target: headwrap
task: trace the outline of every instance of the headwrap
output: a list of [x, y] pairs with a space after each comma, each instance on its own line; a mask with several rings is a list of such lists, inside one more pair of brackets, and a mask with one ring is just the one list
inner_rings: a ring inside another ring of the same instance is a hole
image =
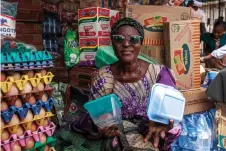
[[144, 35], [144, 30], [141, 24], [137, 21], [131, 18], [127, 17], [123, 18], [119, 20], [114, 24], [113, 25], [111, 29], [111, 36], [116, 34], [119, 28], [126, 25], [133, 27], [136, 29], [142, 38], [142, 39], [141, 43], [143, 41]]

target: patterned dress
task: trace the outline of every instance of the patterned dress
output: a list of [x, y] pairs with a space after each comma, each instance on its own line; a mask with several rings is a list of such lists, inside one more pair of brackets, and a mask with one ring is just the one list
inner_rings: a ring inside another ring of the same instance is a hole
[[[123, 119], [131, 122], [136, 125], [139, 125], [143, 121], [148, 121], [146, 110], [147, 101], [152, 87], [155, 83], [160, 83], [172, 86], [175, 86], [175, 80], [171, 71], [167, 68], [163, 66], [159, 65], [150, 64], [146, 73], [139, 81], [132, 83], [122, 83], [116, 80], [113, 75], [110, 69], [110, 66], [106, 66], [100, 69], [98, 73], [96, 74], [91, 87], [91, 95], [93, 99], [96, 99], [112, 93], [115, 93], [119, 97], [122, 104], [122, 115]], [[181, 127], [178, 125], [169, 131], [162, 146], [158, 147], [162, 150], [167, 150], [170, 148], [170, 144], [180, 135]], [[135, 147], [141, 147], [139, 146], [147, 147], [151, 145], [151, 143], [147, 144], [143, 144], [138, 146], [133, 144], [129, 144]], [[147, 124], [143, 131], [147, 134], [148, 126], [147, 128]]]

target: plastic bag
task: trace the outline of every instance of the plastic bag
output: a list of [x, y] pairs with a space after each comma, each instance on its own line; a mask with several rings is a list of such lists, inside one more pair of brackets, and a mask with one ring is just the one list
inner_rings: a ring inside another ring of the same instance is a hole
[[77, 31], [67, 30], [65, 37], [64, 44], [64, 58], [67, 70], [68, 69], [72, 67], [78, 63], [79, 61], [79, 55], [80, 53], [78, 43]]
[[202, 151], [207, 150], [205, 151], [210, 151], [215, 147], [217, 143], [216, 134], [216, 128], [215, 117], [216, 109], [213, 109], [208, 111], [200, 113], [191, 114], [189, 115], [185, 115], [184, 118], [182, 122], [182, 131], [180, 136], [177, 141], [173, 144], [171, 150], [181, 150], [198, 151]]
[[1, 1], [1, 12], [0, 16], [1, 24], [0, 28], [1, 34], [2, 35], [10, 36], [14, 38], [16, 37], [16, 21], [17, 11], [17, 7], [18, 3], [11, 3], [3, 1]]

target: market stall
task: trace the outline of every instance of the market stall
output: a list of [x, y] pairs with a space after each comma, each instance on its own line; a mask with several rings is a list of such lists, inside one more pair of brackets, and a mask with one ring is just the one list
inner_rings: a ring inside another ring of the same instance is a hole
[[[97, 123], [93, 117], [92, 110], [99, 110], [100, 105], [89, 108], [88, 101], [102, 99], [115, 100], [119, 98], [114, 87], [106, 86], [104, 82], [109, 82], [107, 78], [112, 76], [110, 70], [103, 74], [99, 74], [106, 66], [116, 64], [121, 61], [117, 56], [114, 45], [113, 36], [119, 42], [126, 39], [131, 43], [131, 37], [115, 37], [111, 34], [115, 23], [125, 17], [135, 19], [122, 24], [128, 25], [130, 21], [140, 23], [134, 27], [141, 26], [144, 31], [139, 54], [136, 55], [138, 59], [154, 65], [153, 69], [155, 76], [151, 73], [153, 87], [157, 87], [154, 82], [163, 84], [173, 82], [172, 88], [167, 95], [170, 99], [176, 98], [182, 102], [181, 104], [173, 102], [163, 109], [161, 118], [153, 118], [150, 114], [157, 114], [158, 110], [152, 113], [151, 102], [145, 104], [145, 115], [151, 120], [165, 124], [163, 121], [174, 117], [181, 127], [180, 134], [171, 144], [171, 151], [178, 151], [182, 150], [201, 151], [225, 150], [226, 130], [225, 102], [224, 97], [224, 70], [205, 68], [205, 63], [210, 59], [222, 59], [217, 51], [213, 53], [205, 50], [209, 44], [202, 35], [206, 30], [206, 21], [205, 14], [202, 9], [202, 3], [195, 1], [164, 1], [102, 0], [38, 0], [32, 1], [9, 0], [1, 2], [1, 114], [1, 147], [2, 151], [37, 150], [62, 150], [66, 151], [73, 150], [96, 151], [103, 147], [102, 134]], [[218, 29], [217, 34], [214, 26], [214, 33], [209, 35], [218, 35], [218, 39], [213, 37], [214, 50], [220, 51], [226, 43], [224, 33], [220, 34], [221, 30], [226, 31], [226, 26], [223, 21], [216, 25]], [[158, 76], [164, 77], [158, 68], [161, 64], [172, 70], [172, 76], [175, 80], [170, 81], [170, 75], [165, 83], [160, 82]], [[154, 94], [154, 90], [139, 82], [130, 87], [135, 89], [139, 86], [138, 92], [151, 91], [146, 94]], [[123, 95], [130, 93], [128, 83], [120, 85], [117, 91], [123, 91]], [[118, 106], [120, 111], [126, 105], [128, 114], [133, 114], [128, 111], [135, 104], [123, 104]], [[110, 91], [111, 89], [115, 92], [117, 97], [109, 96], [106, 90]], [[110, 120], [112, 116], [104, 116], [103, 120]], [[145, 96], [140, 95], [139, 99], [146, 97], [150, 101], [149, 95]], [[207, 52], [210, 57], [200, 57]], [[108, 74], [102, 82], [101, 76]], [[142, 68], [146, 64], [141, 64], [138, 68]], [[106, 104], [101, 108], [108, 108]], [[94, 90], [95, 84], [98, 91]], [[135, 93], [131, 95], [137, 98]], [[123, 147], [129, 147], [123, 143]], [[168, 87], [164, 87], [166, 92]], [[164, 98], [162, 103], [164, 107]]]

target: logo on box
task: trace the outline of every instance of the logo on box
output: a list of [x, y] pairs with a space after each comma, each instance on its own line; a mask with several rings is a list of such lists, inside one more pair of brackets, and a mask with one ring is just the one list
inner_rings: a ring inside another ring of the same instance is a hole
[[174, 63], [176, 67], [177, 73], [180, 75], [184, 74], [188, 74], [188, 73], [190, 69], [190, 53], [189, 48], [187, 44], [183, 44], [182, 48], [180, 48], [174, 51]]
[[154, 17], [144, 20], [144, 29], [145, 29], [152, 32], [162, 32], [163, 30], [163, 23], [166, 22], [167, 22], [167, 17], [155, 16], [157, 17]]

